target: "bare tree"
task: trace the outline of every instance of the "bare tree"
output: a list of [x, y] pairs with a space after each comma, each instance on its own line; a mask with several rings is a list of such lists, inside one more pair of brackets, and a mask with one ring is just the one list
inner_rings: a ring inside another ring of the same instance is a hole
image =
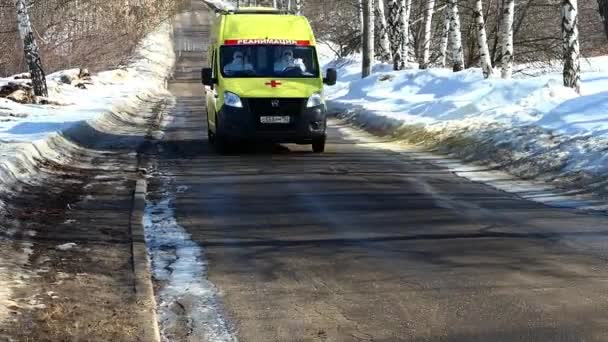
[[377, 33], [379, 37], [379, 46], [380, 50], [379, 53], [380, 59], [384, 62], [388, 62], [392, 60], [391, 45], [389, 38], [389, 32], [386, 18], [385, 13], [384, 4], [384, 0], [374, 0], [375, 8], [375, 13], [376, 23], [378, 31]]
[[421, 69], [427, 69], [429, 64], [430, 58], [430, 51], [432, 35], [432, 20], [434, 12], [435, 0], [427, 0], [426, 4], [425, 15], [425, 21], [423, 41], [423, 48], [422, 59], [420, 60], [419, 67]]
[[[518, 63], [545, 63], [563, 58], [561, 31], [557, 28], [561, 23], [561, 0], [519, 0], [514, 3], [512, 33], [512, 57], [516, 57]], [[466, 67], [480, 64], [476, 18], [473, 14], [476, 0], [435, 0], [435, 17], [432, 23], [431, 54], [430, 63], [440, 64], [441, 41], [444, 25], [442, 6], [447, 4], [450, 15], [450, 29], [446, 61], [447, 67], [461, 70]], [[328, 41], [340, 56], [346, 56], [356, 51], [361, 51], [362, 20], [358, 20], [360, 7], [357, 0], [306, 0], [303, 10], [310, 19], [313, 27], [320, 41]], [[418, 61], [422, 60], [427, 0], [410, 1], [406, 0], [385, 0], [386, 11], [393, 11], [386, 16], [390, 24], [389, 36], [394, 62], [400, 68], [405, 61]], [[592, 57], [608, 54], [608, 46], [601, 16], [598, 13], [598, 0], [579, 1], [578, 6], [581, 56]], [[510, 51], [502, 48], [504, 38], [509, 38], [502, 34], [504, 24], [504, 10], [510, 7], [508, 0], [483, 0], [483, 16], [486, 26], [487, 42], [493, 66], [497, 75], [502, 75], [502, 50]], [[395, 11], [389, 8], [399, 5], [400, 17], [409, 23], [405, 28], [395, 30]], [[375, 49], [380, 52], [379, 33], [375, 34]], [[10, 44], [4, 44], [0, 39], [0, 51], [11, 48]], [[452, 23], [458, 24], [458, 29], [452, 29]], [[45, 66], [48, 60], [47, 54], [42, 50], [45, 57]], [[398, 46], [393, 46], [395, 39], [399, 41]], [[401, 35], [402, 39], [395, 38], [395, 34]], [[455, 9], [455, 16], [450, 9]], [[505, 59], [505, 67], [509, 64]]]
[[393, 59], [393, 70], [399, 70], [400, 59], [401, 37], [401, 30], [402, 28], [400, 23], [401, 13], [403, 9], [400, 5], [402, 3], [397, 0], [389, 0], [388, 7], [388, 31], [392, 55]]
[[[185, 7], [187, 0], [124, 0], [118, 1], [96, 0], [26, 0], [27, 14], [31, 22], [34, 38], [46, 73], [64, 69], [85, 68], [92, 72], [118, 67], [126, 62], [135, 47], [144, 35], [156, 28], [158, 23], [171, 17]], [[23, 54], [23, 39], [20, 34], [15, 4], [17, 0], [0, 0], [0, 77], [6, 76], [25, 71], [29, 69]]]
[[412, 0], [401, 0], [402, 14], [401, 20], [400, 22], [402, 35], [401, 46], [401, 63], [399, 67], [400, 69], [404, 69], [406, 64], [408, 60], [409, 53], [410, 35], [410, 20], [412, 5]]
[[362, 52], [363, 56], [362, 61], [362, 79], [370, 75], [372, 70], [372, 65], [374, 57], [374, 7], [373, 0], [363, 0], [363, 25]]
[[506, 79], [510, 79], [512, 75], [513, 59], [514, 59], [513, 52], [513, 26], [515, 7], [515, 0], [504, 0], [504, 4], [501, 22], [501, 30], [500, 34], [501, 38], [500, 48], [501, 54], [500, 58], [501, 74], [502, 78]]
[[475, 4], [474, 15], [476, 20], [477, 28], [476, 26], [477, 32], [478, 45], [480, 56], [480, 61], [483, 72], [484, 77], [487, 78], [491, 77], [493, 75], [493, 71], [492, 62], [490, 57], [489, 50], [487, 42], [487, 37], [484, 18], [483, 13], [483, 9], [482, 0], [476, 0]]
[[462, 45], [462, 41], [460, 19], [459, 11], [458, 6], [458, 0], [448, 0], [448, 6], [450, 18], [450, 23], [449, 44], [453, 65], [453, 69], [455, 72], [460, 71], [464, 69], [464, 54]]
[[363, 6], [364, 8], [364, 4], [363, 0], [358, 0], [359, 17], [361, 32], [360, 31], [361, 37], [361, 43], [363, 44], [364, 29], [364, 25], [363, 25], [365, 20], [364, 17], [364, 11]]
[[409, 29], [409, 21], [411, 10], [411, 0], [389, 0], [389, 36], [393, 58], [393, 70], [400, 70], [404, 68], [407, 61], [408, 54], [410, 30]]
[[441, 40], [439, 48], [439, 63], [441, 67], [445, 67], [447, 60], [447, 52], [449, 36], [450, 24], [450, 17], [449, 8], [447, 5], [444, 9], [444, 16], [442, 29], [441, 36]]
[[577, 0], [562, 0], [562, 6], [561, 10], [562, 14], [562, 22], [561, 27], [563, 43], [564, 55], [563, 59], [564, 63], [563, 77], [565, 86], [575, 89], [580, 94], [580, 51], [579, 44], [578, 21], [578, 7]]
[[604, 27], [605, 32], [608, 38], [608, 0], [598, 0], [599, 10], [601, 16], [602, 16]]
[[16, 0], [15, 4], [17, 12], [17, 19], [20, 36], [23, 42], [24, 56], [30, 72], [34, 93], [37, 96], [48, 96], [48, 92], [45, 75], [43, 70], [38, 48], [33, 32], [32, 27], [27, 8], [26, 0]]

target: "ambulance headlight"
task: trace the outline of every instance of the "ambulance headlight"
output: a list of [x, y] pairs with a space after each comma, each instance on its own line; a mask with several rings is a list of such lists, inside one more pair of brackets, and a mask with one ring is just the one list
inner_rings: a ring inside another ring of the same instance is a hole
[[307, 102], [307, 108], [315, 107], [320, 106], [324, 104], [323, 97], [321, 93], [315, 93], [311, 96], [310, 96]]
[[224, 104], [231, 107], [242, 108], [243, 108], [243, 105], [241, 100], [239, 96], [231, 92], [225, 92], [224, 95]]

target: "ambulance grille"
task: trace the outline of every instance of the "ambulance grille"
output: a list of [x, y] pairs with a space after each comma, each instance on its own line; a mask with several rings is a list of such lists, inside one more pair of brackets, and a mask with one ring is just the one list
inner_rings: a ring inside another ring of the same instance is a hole
[[[246, 99], [249, 109], [258, 125], [258, 128], [268, 129], [275, 125], [264, 125], [260, 123], [259, 116], [285, 116], [289, 115], [291, 118], [291, 124], [287, 125], [276, 125], [277, 129], [289, 129], [295, 127], [304, 108], [306, 103], [306, 99], [298, 98], [251, 98]], [[278, 106], [273, 106], [273, 101], [278, 101]]]

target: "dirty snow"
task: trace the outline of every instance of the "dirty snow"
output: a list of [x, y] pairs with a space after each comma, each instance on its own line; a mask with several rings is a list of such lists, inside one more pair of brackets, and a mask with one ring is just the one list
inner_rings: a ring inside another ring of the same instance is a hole
[[[6, 99], [0, 99], [0, 191], [8, 187], [7, 183], [28, 184], [30, 180], [28, 175], [36, 171], [37, 160], [50, 159], [58, 163], [71, 163], [57, 148], [62, 147], [68, 150], [78, 150], [83, 148], [62, 137], [61, 132], [71, 127], [77, 127], [85, 122], [91, 127], [101, 132], [105, 132], [109, 125], [103, 119], [109, 114], [129, 121], [138, 120], [129, 115], [136, 113], [144, 100], [168, 94], [166, 82], [171, 73], [175, 60], [172, 37], [173, 27], [167, 23], [161, 25], [140, 42], [130, 63], [124, 68], [99, 73], [92, 76], [94, 84], [83, 90], [67, 85], [58, 84], [62, 74], [74, 74], [75, 70], [59, 72], [49, 76], [50, 100], [71, 104], [66, 106], [43, 105], [25, 105], [16, 103]], [[133, 132], [113, 128], [118, 125], [111, 125], [113, 129], [112, 134], [119, 135], [132, 136]], [[0, 200], [0, 210], [6, 205]]]
[[77, 246], [77, 244], [75, 243], [64, 243], [66, 244], [62, 244], [55, 247], [57, 250], [66, 251], [70, 250]]
[[[134, 61], [124, 68], [99, 73], [92, 76], [92, 85], [87, 85], [87, 89], [80, 89], [60, 81], [62, 75], [76, 76], [79, 70], [67, 70], [54, 73], [48, 76], [49, 99], [66, 105], [36, 105], [20, 104], [4, 98], [0, 98], [0, 143], [15, 142], [27, 142], [44, 138], [54, 133], [70, 127], [84, 120], [90, 120], [109, 110], [117, 109], [121, 101], [128, 101], [134, 94], [164, 87], [164, 80], [173, 64], [174, 58], [171, 38], [172, 26], [165, 24], [145, 38], [139, 46]], [[25, 82], [29, 80], [14, 80], [10, 78], [0, 78], [0, 85], [10, 82]]]
[[172, 204], [174, 198], [170, 193], [164, 192], [164, 198], [158, 201], [147, 200], [143, 221], [144, 225], [146, 242], [152, 265], [153, 278], [160, 286], [156, 294], [158, 306], [157, 312], [162, 340], [171, 341], [185, 331], [189, 331], [190, 340], [210, 341], [214, 342], [237, 341], [223, 318], [217, 298], [218, 292], [214, 285], [207, 278], [207, 262], [205, 258], [204, 251], [179, 224], [174, 215]]
[[[13, 288], [18, 287], [25, 286], [28, 278], [30, 277], [30, 273], [23, 268], [30, 263], [30, 258], [33, 253], [33, 243], [29, 242], [26, 238], [19, 242], [9, 240], [16, 232], [12, 230], [7, 230], [0, 225], [0, 323], [9, 318], [11, 311], [23, 305], [12, 300]], [[34, 237], [36, 233], [28, 229], [23, 236], [29, 238]], [[32, 309], [37, 307], [30, 302], [28, 306]], [[7, 235], [9, 239], [2, 237]]]
[[[39, 183], [41, 177], [32, 177], [36, 172], [39, 161], [50, 160], [59, 163], [72, 162], [57, 150], [58, 146], [71, 151], [78, 148], [74, 143], [61, 138], [61, 131], [65, 129], [86, 121], [93, 127], [103, 130], [102, 116], [111, 112], [120, 117], [121, 113], [137, 110], [137, 106], [146, 95], [167, 93], [165, 80], [170, 76], [175, 60], [172, 38], [173, 30], [169, 23], [160, 26], [140, 43], [128, 65], [121, 69], [99, 73], [93, 76], [93, 83], [85, 91], [68, 85], [60, 84], [59, 80], [62, 74], [75, 74], [75, 70], [62, 71], [49, 76], [49, 98], [64, 105], [22, 105], [6, 99], [0, 99], [0, 193], [3, 197], [0, 201], [0, 214], [4, 213], [6, 204], [2, 201], [15, 195], [22, 185]], [[29, 257], [35, 247], [29, 240], [34, 232], [23, 232], [23, 241], [17, 244], [11, 238], [16, 232], [0, 225], [0, 322], [8, 318], [10, 312], [9, 308], [26, 305], [15, 303], [25, 299], [14, 299], [12, 295], [14, 289], [25, 285], [24, 277], [28, 274], [22, 267], [29, 263]], [[0, 79], [1, 84], [16, 81], [10, 78]]]
[[605, 191], [602, 185], [608, 166], [608, 57], [591, 58], [583, 62], [582, 95], [577, 94], [571, 89], [563, 87], [558, 64], [545, 67], [530, 65], [518, 66], [516, 77], [512, 80], [493, 79], [484, 80], [480, 69], [471, 69], [456, 73], [446, 69], [392, 71], [388, 64], [376, 64], [372, 75], [365, 79], [360, 79], [360, 59], [356, 56], [347, 60], [332, 61], [330, 54], [321, 46], [320, 51], [325, 67], [338, 67], [339, 79], [337, 86], [325, 88], [329, 107], [342, 118], [381, 135], [388, 135], [437, 150], [466, 161], [482, 163], [520, 177], [552, 182], [561, 187], [570, 188], [590, 187], [590, 191], [600, 193]]
[[340, 131], [347, 139], [355, 141], [363, 148], [385, 150], [403, 154], [405, 159], [414, 158], [427, 161], [433, 164], [442, 166], [459, 176], [477, 182], [487, 184], [497, 189], [515, 194], [524, 199], [556, 207], [569, 208], [575, 208], [585, 210], [604, 211], [608, 210], [608, 202], [594, 198], [588, 194], [577, 191], [560, 190], [544, 182], [520, 179], [500, 170], [490, 170], [486, 167], [464, 163], [460, 160], [434, 153], [430, 153], [424, 149], [410, 144], [404, 144], [398, 141], [387, 140], [352, 127], [340, 127]]

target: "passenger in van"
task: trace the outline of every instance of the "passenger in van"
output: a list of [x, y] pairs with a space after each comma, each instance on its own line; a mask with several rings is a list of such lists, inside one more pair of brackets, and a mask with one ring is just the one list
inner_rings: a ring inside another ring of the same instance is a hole
[[301, 72], [306, 72], [306, 67], [302, 59], [298, 58], [294, 58], [294, 54], [292, 49], [287, 49], [283, 51], [283, 52], [279, 61], [274, 64], [274, 68], [275, 72], [281, 72], [287, 69], [296, 67], [300, 68]]
[[233, 60], [229, 63], [224, 66], [224, 73], [230, 74], [235, 72], [246, 71], [255, 71], [252, 65], [246, 61], [244, 57], [243, 52], [239, 51], [235, 51], [233, 55]]

